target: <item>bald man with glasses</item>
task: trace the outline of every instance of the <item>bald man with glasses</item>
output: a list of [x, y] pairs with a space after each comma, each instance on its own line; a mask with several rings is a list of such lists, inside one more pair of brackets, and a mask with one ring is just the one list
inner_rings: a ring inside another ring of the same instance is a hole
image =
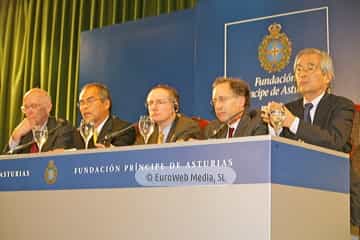
[[48, 138], [42, 148], [42, 151], [62, 150], [63, 149], [72, 148], [73, 144], [73, 137], [75, 129], [73, 127], [70, 123], [62, 119], [57, 119], [49, 114], [51, 113], [52, 105], [51, 98], [45, 90], [38, 88], [34, 88], [26, 92], [23, 98], [23, 102], [21, 109], [25, 116], [12, 133], [7, 146], [5, 147], [4, 152], [17, 153], [34, 153], [39, 151], [38, 147], [34, 141], [33, 134], [34, 129], [47, 129], [48, 133]]

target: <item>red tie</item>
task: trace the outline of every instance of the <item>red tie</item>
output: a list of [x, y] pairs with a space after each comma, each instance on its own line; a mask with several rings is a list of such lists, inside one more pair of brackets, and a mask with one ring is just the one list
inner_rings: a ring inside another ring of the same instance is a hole
[[231, 138], [233, 137], [234, 129], [233, 127], [229, 127], [228, 130], [228, 137]]
[[39, 152], [39, 150], [37, 144], [35, 142], [31, 145], [30, 152], [31, 153], [35, 153]]

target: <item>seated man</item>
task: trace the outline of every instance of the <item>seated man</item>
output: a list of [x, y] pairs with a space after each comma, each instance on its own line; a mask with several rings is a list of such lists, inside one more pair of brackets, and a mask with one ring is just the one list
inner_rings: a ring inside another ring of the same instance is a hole
[[74, 130], [73, 126], [66, 121], [61, 119], [56, 120], [54, 117], [50, 116], [50, 112], [52, 108], [51, 98], [46, 91], [38, 88], [34, 88], [25, 93], [21, 109], [26, 116], [14, 130], [11, 135], [8, 146], [5, 147], [5, 152], [18, 153], [27, 153], [38, 152], [39, 150], [37, 146], [33, 141], [33, 131], [35, 128], [46, 129], [48, 130], [48, 137], [42, 148], [42, 151], [48, 151], [58, 149], [62, 149], [71, 148], [73, 145], [73, 136]]
[[268, 103], [267, 109], [262, 115], [263, 120], [269, 124], [271, 133], [273, 131], [271, 125], [273, 125], [269, 117], [269, 113], [274, 109], [283, 109], [285, 113], [285, 118], [280, 136], [292, 139], [299, 140], [312, 144], [325, 147], [344, 152], [351, 152], [350, 136], [353, 122], [354, 106], [352, 102], [346, 98], [327, 93], [330, 83], [334, 76], [333, 66], [331, 57], [326, 53], [317, 49], [309, 48], [300, 51], [295, 58], [294, 67], [295, 77], [298, 90], [302, 97], [283, 106], [282, 104], [274, 102]]
[[[111, 110], [112, 102], [109, 90], [106, 86], [100, 83], [90, 83], [83, 87], [80, 93], [78, 106], [83, 119], [87, 122], [92, 122], [94, 125], [94, 133], [92, 138], [89, 143], [89, 148], [93, 148], [97, 147], [102, 148], [106, 145], [120, 146], [131, 145], [135, 142], [135, 128], [127, 128], [130, 124], [111, 114]], [[75, 134], [75, 146], [77, 149], [81, 149], [85, 148], [85, 144], [78, 130]], [[108, 139], [105, 137], [126, 128], [128, 129], [114, 135]]]
[[[200, 128], [197, 122], [183, 115], [178, 113], [179, 109], [179, 95], [175, 89], [167, 85], [158, 85], [152, 88], [148, 94], [146, 104], [150, 117], [155, 123], [155, 129], [148, 141], [149, 144], [159, 144], [167, 142], [186, 141], [190, 139], [199, 139], [202, 137]], [[136, 144], [144, 144], [144, 139], [139, 134], [136, 141]]]
[[218, 77], [213, 84], [212, 99], [211, 103], [214, 109], [217, 119], [211, 122], [205, 129], [205, 138], [226, 138], [247, 136], [262, 135], [267, 134], [267, 127], [261, 120], [259, 112], [255, 111], [249, 111], [250, 101], [250, 92], [248, 84], [244, 81], [236, 78]]

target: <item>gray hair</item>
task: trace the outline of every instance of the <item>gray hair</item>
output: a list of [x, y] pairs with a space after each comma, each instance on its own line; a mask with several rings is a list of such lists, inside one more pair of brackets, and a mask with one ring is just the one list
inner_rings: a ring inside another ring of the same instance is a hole
[[328, 53], [325, 52], [315, 48], [306, 48], [301, 50], [300, 50], [296, 56], [293, 67], [294, 71], [295, 72], [298, 61], [301, 56], [307, 54], [317, 54], [321, 57], [320, 64], [320, 68], [323, 73], [327, 73], [330, 74], [332, 80], [335, 76], [332, 58], [330, 57]]

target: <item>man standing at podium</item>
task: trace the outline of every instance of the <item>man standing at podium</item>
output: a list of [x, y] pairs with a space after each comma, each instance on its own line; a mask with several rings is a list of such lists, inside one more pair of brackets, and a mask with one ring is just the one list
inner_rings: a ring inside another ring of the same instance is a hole
[[5, 147], [5, 152], [20, 153], [33, 153], [39, 151], [38, 147], [34, 141], [33, 143], [33, 131], [35, 128], [46, 129], [48, 133], [47, 139], [42, 148], [42, 151], [48, 151], [58, 149], [62, 149], [71, 148], [73, 145], [73, 136], [74, 130], [73, 126], [63, 119], [56, 119], [49, 114], [52, 108], [51, 98], [46, 91], [38, 88], [34, 88], [26, 92], [23, 98], [23, 102], [21, 108], [22, 111], [25, 115], [25, 117], [14, 130], [11, 135], [8, 146]]
[[[78, 106], [83, 119], [87, 122], [90, 122], [94, 124], [94, 132], [93, 136], [89, 142], [89, 148], [101, 147], [105, 147], [105, 140], [107, 140], [106, 144], [117, 146], [133, 145], [135, 138], [135, 130], [133, 127], [129, 127], [129, 123], [111, 114], [112, 102], [109, 89], [104, 85], [100, 83], [89, 83], [84, 86], [80, 92]], [[85, 144], [78, 130], [75, 134], [75, 146], [77, 149], [81, 149], [85, 148]], [[109, 139], [105, 139], [108, 135]], [[113, 134], [117, 132], [119, 134]]]
[[269, 114], [274, 109], [282, 109], [285, 113], [285, 118], [280, 136], [292, 139], [299, 140], [312, 144], [325, 147], [344, 152], [350, 152], [351, 149], [350, 138], [353, 121], [354, 107], [353, 103], [348, 99], [328, 93], [329, 86], [331, 81], [334, 77], [334, 71], [331, 57], [327, 53], [317, 49], [312, 48], [308, 48], [300, 51], [297, 55], [294, 64], [295, 77], [298, 90], [302, 97], [283, 106], [281, 103], [271, 102], [267, 104], [267, 109], [262, 115], [264, 121], [270, 123], [270, 132], [273, 132], [271, 119]]
[[250, 90], [248, 84], [244, 81], [236, 78], [220, 77], [214, 81], [213, 86], [211, 105], [213, 106], [217, 119], [211, 122], [205, 129], [205, 138], [227, 138], [260, 135], [267, 134], [267, 126], [261, 120], [259, 112], [255, 111], [249, 111], [250, 101]]

